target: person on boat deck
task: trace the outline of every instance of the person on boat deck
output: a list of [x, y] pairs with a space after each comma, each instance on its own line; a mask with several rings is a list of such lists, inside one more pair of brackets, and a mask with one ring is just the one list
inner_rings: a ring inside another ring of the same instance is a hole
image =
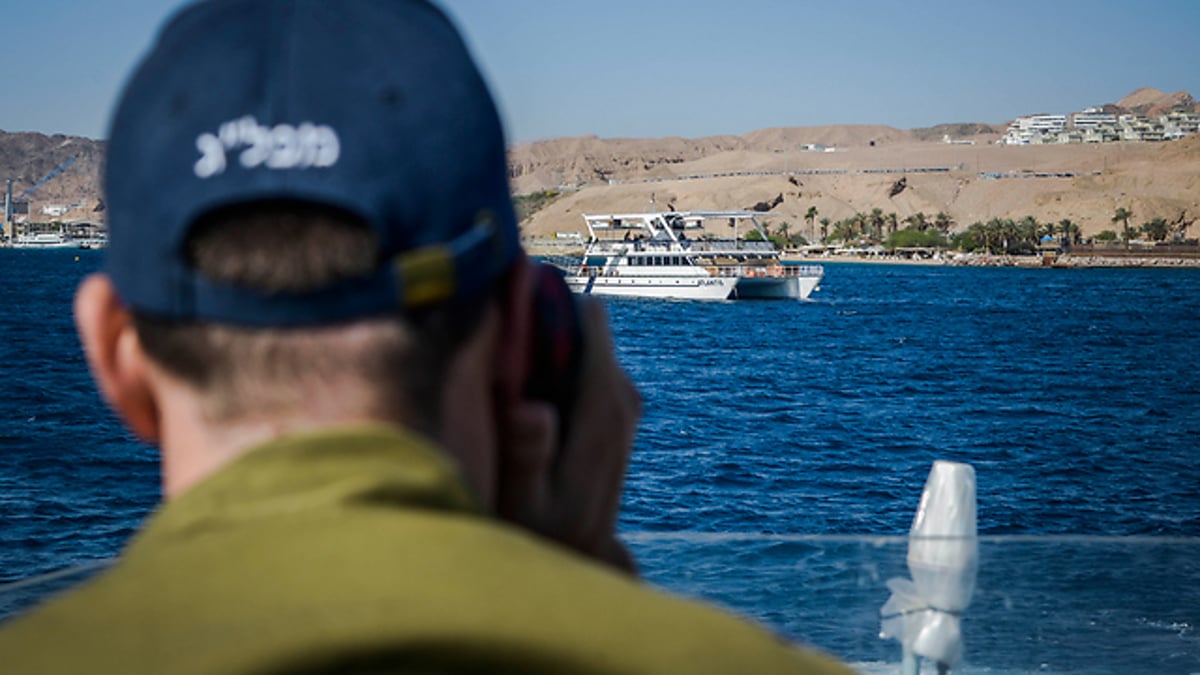
[[719, 611], [668, 596], [639, 582], [632, 559], [614, 532], [621, 490], [640, 409], [638, 393], [615, 360], [605, 313], [592, 301], [577, 305], [583, 335], [577, 385], [559, 407], [527, 392], [547, 353], [533, 350], [535, 318], [549, 295], [538, 268], [522, 253], [508, 185], [505, 142], [493, 100], [457, 32], [441, 11], [423, 0], [210, 0], [189, 6], [171, 19], [124, 89], [111, 124], [105, 176], [110, 238], [104, 269], [83, 281], [75, 302], [76, 321], [91, 371], [103, 396], [135, 435], [160, 449], [164, 501], [111, 570], [0, 628], [0, 652], [5, 673], [332, 673], [337, 672], [850, 673], [840, 664]]

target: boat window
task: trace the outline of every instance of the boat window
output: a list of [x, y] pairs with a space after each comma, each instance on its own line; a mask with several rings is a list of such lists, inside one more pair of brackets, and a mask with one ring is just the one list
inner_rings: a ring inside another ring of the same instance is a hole
[[662, 256], [654, 256], [653, 258], [652, 265], [656, 266], [660, 266], [663, 264], [662, 261]]

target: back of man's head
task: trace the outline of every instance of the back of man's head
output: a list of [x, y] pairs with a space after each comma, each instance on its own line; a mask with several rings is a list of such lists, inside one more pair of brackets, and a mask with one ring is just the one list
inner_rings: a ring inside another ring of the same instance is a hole
[[401, 406], [428, 422], [437, 415], [435, 389], [450, 355], [479, 318], [481, 305], [518, 255], [517, 231], [508, 189], [504, 139], [495, 106], [461, 39], [443, 14], [424, 0], [206, 0], [183, 11], [169, 23], [124, 90], [110, 130], [106, 180], [110, 241], [105, 270], [133, 314], [146, 352], [166, 369], [204, 392], [213, 417], [287, 408], [335, 379], [376, 383], [369, 415]]

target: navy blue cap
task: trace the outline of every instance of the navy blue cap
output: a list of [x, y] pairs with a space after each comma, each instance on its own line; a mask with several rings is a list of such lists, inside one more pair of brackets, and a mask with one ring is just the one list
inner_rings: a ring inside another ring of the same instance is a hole
[[[125, 89], [111, 123], [105, 181], [110, 239], [105, 266], [123, 301], [136, 310], [158, 317], [257, 326], [321, 325], [407, 310], [478, 293], [510, 266], [520, 245], [509, 189], [505, 141], [495, 105], [460, 36], [441, 11], [423, 0], [208, 0], [186, 8], [169, 22]], [[190, 266], [186, 245], [189, 229], [206, 214], [235, 205], [292, 199], [337, 208], [362, 218], [377, 235], [383, 254], [375, 274], [309, 292], [269, 294], [208, 280]]]

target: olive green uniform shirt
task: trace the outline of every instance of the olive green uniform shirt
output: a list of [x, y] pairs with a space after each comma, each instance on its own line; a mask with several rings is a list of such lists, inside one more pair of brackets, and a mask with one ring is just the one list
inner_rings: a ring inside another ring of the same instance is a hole
[[785, 644], [759, 628], [706, 607], [670, 597], [535, 536], [479, 514], [452, 464], [422, 439], [393, 428], [364, 426], [286, 438], [253, 450], [162, 507], [111, 570], [82, 587], [0, 627], [0, 672], [13, 675], [44, 673], [166, 673], [393, 672], [666, 673], [849, 673], [825, 657]]

